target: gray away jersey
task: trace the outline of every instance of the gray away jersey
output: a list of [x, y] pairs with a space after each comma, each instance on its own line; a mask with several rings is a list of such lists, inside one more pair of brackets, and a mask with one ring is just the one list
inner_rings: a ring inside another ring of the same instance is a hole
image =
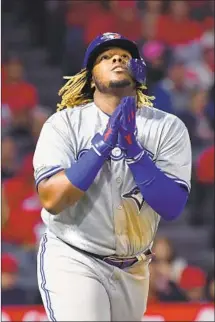
[[[144, 200], [124, 159], [124, 155], [119, 147], [115, 147], [112, 151], [110, 160], [107, 160], [97, 175], [94, 182], [82, 198], [74, 205], [66, 209], [57, 215], [52, 215], [43, 208], [42, 217], [49, 230], [67, 243], [91, 252], [103, 255], [116, 254], [120, 256], [129, 256], [140, 253], [152, 245], [160, 217]], [[73, 108], [68, 108], [51, 116], [43, 126], [36, 148], [33, 160], [36, 184], [45, 178], [50, 177], [61, 170], [72, 166], [91, 146], [91, 140], [97, 132], [104, 133], [109, 117], [104, 113], [93, 103]], [[190, 190], [191, 166], [191, 148], [188, 132], [183, 122], [175, 116], [153, 108], [144, 107], [138, 109], [136, 118], [137, 126], [137, 136], [139, 141], [154, 162], [165, 174]]]

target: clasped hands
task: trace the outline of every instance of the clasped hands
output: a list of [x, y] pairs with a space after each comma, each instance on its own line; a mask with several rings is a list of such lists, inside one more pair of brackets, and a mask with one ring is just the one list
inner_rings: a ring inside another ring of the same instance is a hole
[[139, 144], [135, 135], [136, 127], [136, 98], [132, 96], [128, 96], [123, 98], [113, 113], [110, 117], [107, 125], [103, 135], [97, 133], [92, 140], [92, 144], [94, 148], [99, 155], [103, 155], [104, 157], [108, 157], [112, 149], [117, 145], [125, 154], [126, 158], [134, 158], [138, 155], [143, 151], [142, 147]]
[[[97, 153], [107, 158], [113, 148], [117, 145], [122, 149], [125, 154], [126, 158], [132, 159], [139, 155], [143, 150], [137, 140], [135, 135], [136, 127], [136, 111], [137, 107], [136, 98], [132, 96], [128, 96], [123, 98], [113, 113], [110, 117], [106, 128], [102, 136], [98, 132], [92, 140], [92, 145]], [[145, 79], [145, 62], [141, 59], [131, 59], [128, 63], [128, 70], [134, 80], [140, 83], [144, 83]]]

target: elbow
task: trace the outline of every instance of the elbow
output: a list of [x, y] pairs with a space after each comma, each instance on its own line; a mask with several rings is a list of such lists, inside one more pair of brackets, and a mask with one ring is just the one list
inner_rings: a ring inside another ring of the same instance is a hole
[[43, 208], [51, 214], [54, 215], [56, 215], [60, 213], [60, 211], [55, 203], [49, 200], [47, 201], [43, 201], [42, 204]]
[[51, 214], [53, 215], [57, 215], [63, 210], [62, 207], [63, 198], [61, 196], [58, 192], [54, 191], [47, 186], [46, 185], [46, 181], [43, 182], [42, 181], [38, 187], [38, 192], [41, 204], [43, 208]]
[[57, 215], [61, 212], [56, 209], [57, 208], [51, 207], [46, 207], [48, 208], [44, 207], [46, 211], [50, 213], [52, 215]]
[[177, 193], [172, 194], [171, 198], [169, 198], [169, 202], [166, 203], [166, 211], [163, 211], [163, 216], [161, 213], [161, 217], [162, 217], [167, 221], [172, 221], [176, 219], [182, 214], [187, 202], [189, 194], [187, 190], [182, 187], [178, 187]]
[[54, 198], [50, 198], [44, 199], [42, 198], [40, 199], [42, 204], [43, 208], [47, 211], [52, 215], [58, 215], [68, 207], [73, 205], [74, 204], [74, 200], [68, 200], [68, 198], [58, 198], [55, 196]]
[[[83, 192], [81, 192], [77, 189], [73, 189], [70, 182], [67, 186], [66, 183], [62, 182], [60, 186], [59, 182], [56, 179], [54, 182], [54, 177], [53, 177], [48, 180], [47, 180], [42, 181], [38, 186], [38, 192], [41, 203], [44, 209], [50, 213], [52, 215], [58, 215], [67, 208], [71, 206], [77, 201], [78, 201], [83, 194]], [[59, 179], [59, 175], [57, 178]], [[75, 191], [78, 190], [78, 192]]]
[[178, 203], [175, 203], [175, 205], [166, 209], [166, 211], [161, 214], [160, 214], [162, 218], [166, 221], [172, 221], [176, 219], [182, 214], [184, 209], [186, 205], [187, 197], [185, 201], [185, 199]]

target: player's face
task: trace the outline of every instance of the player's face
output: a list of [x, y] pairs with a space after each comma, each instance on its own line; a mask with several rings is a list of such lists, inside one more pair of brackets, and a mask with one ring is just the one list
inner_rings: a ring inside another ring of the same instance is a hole
[[128, 72], [127, 67], [127, 63], [132, 57], [130, 53], [126, 50], [115, 47], [106, 50], [98, 56], [95, 62], [92, 72], [92, 85], [96, 87], [100, 92], [105, 91], [112, 88], [112, 89], [130, 87], [134, 88], [134, 83], [131, 77]]

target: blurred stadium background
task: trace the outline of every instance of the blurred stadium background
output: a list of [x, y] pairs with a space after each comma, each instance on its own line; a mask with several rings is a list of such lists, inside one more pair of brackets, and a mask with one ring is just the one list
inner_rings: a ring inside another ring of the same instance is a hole
[[[156, 96], [154, 107], [176, 115], [184, 121], [188, 128], [192, 144], [193, 163], [192, 190], [186, 209], [179, 219], [170, 223], [161, 222], [154, 248], [157, 258], [151, 265], [151, 283], [149, 295], [149, 305], [164, 302], [205, 303], [214, 302], [214, 0], [170, 1], [145, 0], [137, 1], [104, 1], [20, 0], [2, 0], [2, 59], [1, 63], [2, 99], [1, 105], [2, 147], [1, 165], [2, 187], [2, 299], [3, 310], [11, 305], [41, 305], [41, 299], [37, 289], [36, 272], [36, 255], [39, 239], [44, 230], [40, 215], [41, 206], [35, 190], [32, 165], [32, 156], [42, 125], [51, 114], [55, 112], [59, 98], [57, 94], [63, 83], [62, 75], [72, 75], [80, 70], [85, 50], [88, 44], [98, 33], [109, 32], [118, 32], [137, 42], [140, 51], [147, 64], [148, 93]], [[5, 321], [10, 318], [4, 315]]]

